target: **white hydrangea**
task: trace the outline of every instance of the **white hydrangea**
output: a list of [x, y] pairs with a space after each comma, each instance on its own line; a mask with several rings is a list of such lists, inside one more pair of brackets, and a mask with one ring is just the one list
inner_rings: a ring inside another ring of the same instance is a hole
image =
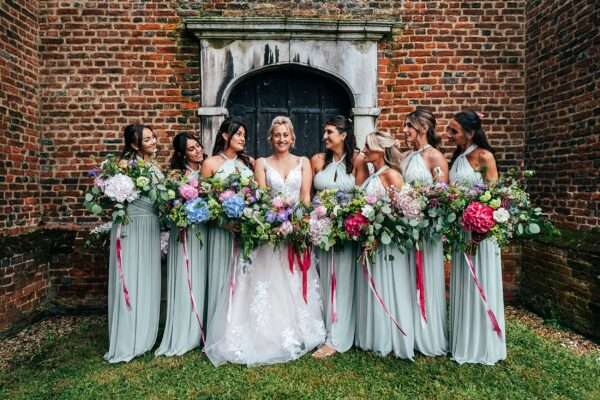
[[494, 220], [498, 223], [504, 223], [508, 221], [510, 217], [510, 215], [508, 211], [504, 208], [499, 208], [493, 212], [493, 216]]
[[125, 201], [131, 202], [135, 200], [139, 197], [139, 193], [136, 189], [133, 180], [128, 176], [121, 174], [117, 174], [111, 177], [106, 180], [104, 188], [104, 194], [111, 199], [117, 202], [121, 203]]

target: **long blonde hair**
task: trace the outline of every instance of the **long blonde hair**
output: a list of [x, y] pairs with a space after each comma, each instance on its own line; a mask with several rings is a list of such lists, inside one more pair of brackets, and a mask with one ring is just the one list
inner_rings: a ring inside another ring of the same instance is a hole
[[383, 152], [385, 164], [401, 173], [400, 163], [402, 156], [399, 141], [394, 138], [389, 132], [375, 131], [367, 135], [366, 142], [370, 150], [379, 151]]
[[292, 143], [291, 148], [294, 148], [296, 138], [293, 125], [290, 118], [286, 116], [278, 116], [273, 119], [270, 127], [268, 131], [268, 141], [271, 142], [272, 137], [272, 133], [275, 128], [280, 125], [285, 125], [292, 138]]

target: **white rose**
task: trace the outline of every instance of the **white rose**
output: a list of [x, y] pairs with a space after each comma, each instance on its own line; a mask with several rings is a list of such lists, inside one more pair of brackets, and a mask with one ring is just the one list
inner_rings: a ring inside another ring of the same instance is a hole
[[142, 188], [145, 187], [149, 185], [150, 181], [147, 177], [141, 176], [136, 179], [136, 184], [137, 186]]
[[510, 215], [508, 211], [504, 208], [499, 208], [493, 212], [493, 216], [494, 220], [498, 223], [504, 223], [508, 221], [510, 217]]

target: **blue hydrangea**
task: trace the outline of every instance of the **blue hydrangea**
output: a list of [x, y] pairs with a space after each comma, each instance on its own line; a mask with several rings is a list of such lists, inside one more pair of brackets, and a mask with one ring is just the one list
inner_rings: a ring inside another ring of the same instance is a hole
[[349, 203], [351, 199], [351, 195], [349, 193], [342, 191], [337, 191], [336, 194], [336, 198], [337, 200], [342, 206], [347, 204]]
[[245, 207], [244, 199], [239, 196], [232, 196], [224, 200], [222, 205], [225, 213], [229, 218], [234, 219], [240, 218], [242, 214]]
[[268, 211], [266, 215], [266, 221], [271, 224], [274, 223], [277, 218], [277, 214], [276, 213], [272, 211]]
[[193, 224], [201, 223], [205, 222], [209, 219], [210, 215], [209, 209], [205, 199], [197, 198], [185, 204], [185, 210], [188, 221]]

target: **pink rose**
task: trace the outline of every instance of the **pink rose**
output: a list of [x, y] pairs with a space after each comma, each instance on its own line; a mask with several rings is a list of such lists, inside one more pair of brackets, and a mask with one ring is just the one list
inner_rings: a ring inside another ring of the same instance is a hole
[[344, 222], [344, 228], [347, 234], [354, 239], [358, 239], [361, 233], [363, 227], [367, 225], [368, 221], [366, 217], [359, 212], [346, 218]]
[[291, 222], [289, 221], [284, 221], [279, 228], [279, 232], [282, 236], [286, 236], [292, 233], [293, 231], [293, 226]]
[[222, 192], [219, 197], [219, 200], [222, 202], [231, 197], [235, 195], [235, 192], [231, 190], [227, 190], [223, 192]]
[[273, 206], [276, 208], [283, 208], [285, 204], [284, 200], [280, 196], [276, 196], [272, 201]]
[[188, 184], [184, 184], [179, 187], [179, 192], [182, 197], [187, 201], [192, 200], [198, 197], [198, 190], [194, 187]]
[[463, 213], [462, 220], [462, 225], [466, 230], [481, 234], [486, 234], [496, 224], [493, 217], [494, 209], [487, 205], [481, 203], [477, 201], [472, 201], [466, 208]]
[[99, 188], [103, 191], [106, 184], [106, 181], [100, 177], [96, 177], [94, 181], [94, 185]]
[[326, 207], [325, 207], [321, 205], [321, 206], [316, 207], [314, 211], [319, 218], [323, 217], [327, 214], [327, 210]]
[[197, 179], [193, 179], [188, 181], [188, 185], [189, 185], [195, 188], [198, 188], [198, 181]]
[[365, 197], [367, 203], [371, 205], [375, 204], [377, 201], [377, 197], [373, 195], [367, 195], [366, 198]]

